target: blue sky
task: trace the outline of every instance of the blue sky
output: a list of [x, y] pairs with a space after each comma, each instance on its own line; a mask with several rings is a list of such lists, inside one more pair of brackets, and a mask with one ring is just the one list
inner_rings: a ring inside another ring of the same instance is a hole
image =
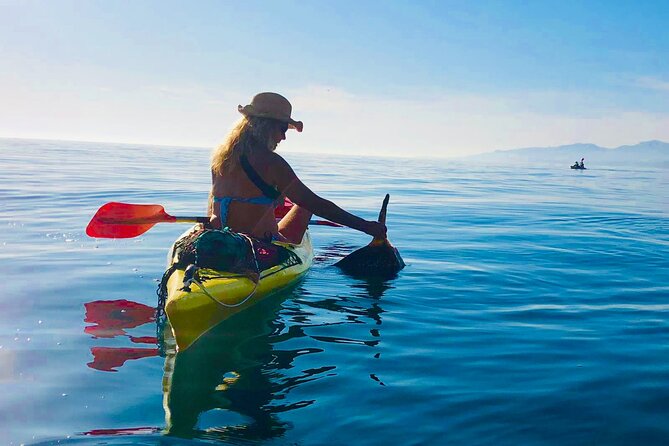
[[508, 148], [590, 142], [610, 147], [653, 139], [669, 139], [669, 2], [561, 1], [552, 2], [344, 1], [60, 1], [0, 1], [0, 136], [163, 144], [214, 147], [238, 117], [236, 108], [260, 91], [278, 91], [293, 101], [295, 118], [305, 121], [305, 133], [290, 135], [281, 150], [408, 156], [455, 156]]

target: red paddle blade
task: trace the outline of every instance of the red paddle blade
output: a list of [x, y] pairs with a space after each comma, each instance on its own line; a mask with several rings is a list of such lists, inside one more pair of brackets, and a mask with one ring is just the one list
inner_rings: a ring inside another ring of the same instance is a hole
[[131, 204], [115, 202], [111, 202], [102, 206], [93, 217], [86, 229], [86, 234], [91, 237], [102, 238], [131, 238], [143, 234], [157, 223], [164, 222], [172, 222], [176, 221], [176, 217], [171, 216], [166, 213], [162, 205], [149, 205]]

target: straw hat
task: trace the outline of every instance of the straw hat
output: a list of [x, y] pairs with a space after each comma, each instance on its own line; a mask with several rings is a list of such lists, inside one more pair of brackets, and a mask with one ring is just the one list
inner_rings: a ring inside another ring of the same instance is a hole
[[289, 127], [295, 129], [301, 133], [303, 129], [303, 123], [300, 121], [296, 121], [291, 118], [292, 107], [289, 101], [284, 97], [276, 93], [268, 92], [263, 92], [254, 96], [250, 104], [245, 106], [238, 105], [238, 111], [247, 117], [252, 116], [256, 117], [269, 118], [288, 123]]

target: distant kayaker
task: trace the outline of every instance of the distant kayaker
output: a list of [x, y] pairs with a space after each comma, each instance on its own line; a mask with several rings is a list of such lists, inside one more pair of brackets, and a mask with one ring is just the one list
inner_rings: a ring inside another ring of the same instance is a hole
[[[278, 240], [299, 243], [313, 214], [380, 238], [386, 237], [386, 226], [376, 221], [368, 221], [354, 215], [312, 192], [296, 175], [290, 165], [275, 151], [279, 143], [285, 139], [288, 128], [303, 131], [303, 123], [291, 118], [292, 106], [286, 98], [276, 93], [265, 92], [255, 95], [250, 104], [245, 106], [238, 105], [238, 110], [243, 116], [235, 125], [224, 142], [214, 150], [211, 161], [212, 185], [209, 201], [209, 212], [211, 225], [216, 228], [227, 227], [234, 231], [248, 234], [257, 238]], [[274, 208], [283, 202], [285, 196], [295, 204], [277, 224], [274, 214]]]
[[583, 169], [584, 167], [584, 158], [581, 158], [579, 167]]

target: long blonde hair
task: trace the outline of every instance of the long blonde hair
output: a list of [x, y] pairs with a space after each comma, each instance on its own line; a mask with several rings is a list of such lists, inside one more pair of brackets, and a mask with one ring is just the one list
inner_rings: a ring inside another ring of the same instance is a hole
[[272, 139], [272, 132], [282, 123], [273, 119], [248, 116], [244, 116], [237, 122], [227, 136], [224, 142], [214, 149], [211, 159], [211, 170], [213, 174], [220, 175], [230, 171], [239, 165], [241, 155], [247, 154], [251, 151], [266, 146], [269, 150], [273, 150], [277, 145]]

